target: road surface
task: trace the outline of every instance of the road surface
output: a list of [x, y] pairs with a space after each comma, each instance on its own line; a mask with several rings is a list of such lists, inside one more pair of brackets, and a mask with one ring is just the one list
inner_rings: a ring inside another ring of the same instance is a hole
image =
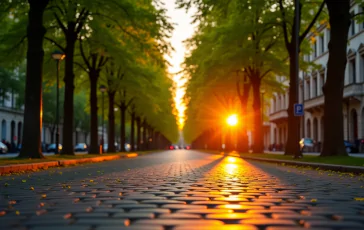
[[171, 150], [147, 155], [131, 159], [127, 159], [55, 169], [20, 175], [2, 176], [0, 183], [0, 229], [58, 230], [63, 229], [69, 230], [160, 229], [221, 229], [292, 230], [308, 228], [313, 229], [364, 229], [364, 176], [359, 176], [285, 166], [244, 160], [237, 157], [208, 154], [190, 150]]

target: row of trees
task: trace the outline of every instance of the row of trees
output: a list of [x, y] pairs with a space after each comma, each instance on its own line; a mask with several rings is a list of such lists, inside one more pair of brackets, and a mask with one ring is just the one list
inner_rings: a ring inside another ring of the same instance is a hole
[[[303, 70], [314, 67], [312, 63], [305, 63], [302, 59], [296, 60], [296, 53], [297, 47], [300, 53], [299, 57], [311, 52], [309, 34], [314, 33], [317, 24], [325, 24], [331, 28], [331, 39], [329, 43], [329, 56], [327, 80], [324, 87], [325, 103], [324, 143], [322, 155], [346, 155], [343, 143], [342, 110], [342, 104], [337, 102], [342, 100], [346, 58], [347, 36], [350, 23], [350, 0], [330, 0], [315, 2], [301, 0], [296, 8], [293, 1], [273, 0], [242, 1], [236, 0], [227, 1], [219, 0], [215, 1], [197, 0], [178, 0], [180, 7], [188, 9], [193, 5], [198, 8], [195, 19], [198, 24], [198, 31], [187, 43], [191, 51], [190, 55], [185, 59], [185, 71], [191, 78], [188, 88], [188, 96], [192, 98], [189, 107], [185, 133], [193, 140], [199, 137], [200, 133], [191, 134], [196, 124], [200, 124], [200, 131], [211, 129], [211, 123], [220, 127], [225, 108], [229, 113], [236, 112], [242, 115], [241, 128], [242, 132], [239, 136], [240, 150], [245, 152], [248, 148], [246, 130], [252, 130], [253, 138], [253, 152], [262, 153], [264, 147], [262, 129], [262, 86], [268, 94], [286, 89], [277, 76], [285, 77], [289, 82], [288, 131], [288, 138], [284, 154], [299, 156], [299, 117], [294, 116], [294, 104], [297, 103], [298, 61]], [[234, 100], [240, 100], [240, 106], [233, 111], [228, 101], [220, 98], [230, 98]], [[210, 109], [201, 109], [201, 104], [209, 107]], [[211, 108], [216, 110], [211, 114]], [[339, 124], [334, 126], [329, 124]]]
[[[74, 154], [74, 145], [72, 136], [75, 126], [76, 107], [75, 94], [82, 93], [88, 95], [89, 100], [86, 109], [90, 116], [90, 153], [99, 153], [98, 126], [98, 115], [101, 114], [99, 97], [101, 93], [98, 89], [100, 85], [105, 85], [107, 89], [107, 99], [106, 105], [109, 130], [109, 152], [115, 151], [114, 146], [115, 138], [115, 107], [120, 113], [120, 143], [123, 148], [125, 141], [125, 126], [128, 116], [131, 121], [131, 136], [134, 137], [134, 120], [138, 124], [143, 120], [144, 130], [148, 129], [150, 134], [158, 131], [164, 140], [174, 140], [177, 136], [176, 123], [171, 111], [171, 96], [169, 89], [172, 83], [167, 76], [166, 68], [167, 64], [163, 56], [169, 52], [171, 48], [166, 41], [172, 28], [165, 16], [165, 11], [157, 1], [127, 0], [123, 1], [105, 0], [88, 1], [78, 0], [65, 1], [61, 0], [17, 0], [0, 3], [2, 11], [0, 18], [3, 25], [6, 21], [6, 28], [2, 28], [2, 51], [1, 62], [9, 66], [16, 66], [26, 56], [27, 65], [26, 74], [23, 146], [20, 157], [43, 157], [40, 150], [40, 136], [42, 120], [42, 85], [44, 81], [55, 83], [55, 70], [50, 57], [51, 52], [56, 48], [64, 52], [65, 56], [62, 67], [64, 95], [63, 104], [63, 147], [62, 154]], [[10, 52], [13, 58], [7, 57]]]

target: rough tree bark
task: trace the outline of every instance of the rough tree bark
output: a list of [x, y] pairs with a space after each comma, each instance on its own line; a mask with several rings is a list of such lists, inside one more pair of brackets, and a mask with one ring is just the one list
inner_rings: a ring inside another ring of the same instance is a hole
[[326, 4], [329, 12], [330, 32], [330, 39], [328, 47], [329, 49], [329, 54], [327, 74], [327, 79], [324, 85], [323, 90], [325, 100], [324, 107], [324, 135], [323, 148], [320, 156], [347, 155], [344, 145], [343, 112], [343, 95], [345, 71], [347, 60], [347, 49], [348, 33], [350, 25], [350, 0], [326, 0]]
[[89, 153], [92, 154], [103, 154], [100, 151], [98, 141], [98, 118], [97, 113], [98, 115], [97, 94], [97, 81], [99, 77], [99, 72], [93, 70], [89, 72], [90, 88], [90, 112], [91, 110], [90, 119], [90, 142]]
[[42, 76], [44, 52], [43, 49], [43, 41], [46, 30], [43, 24], [43, 17], [44, 11], [50, 0], [28, 0], [29, 6], [27, 33], [28, 44], [27, 57], [26, 79], [25, 100], [24, 121], [23, 142], [19, 157], [24, 158], [44, 158], [41, 146], [42, 120]]
[[[262, 123], [261, 102], [260, 84], [261, 85], [260, 77], [253, 77], [252, 76], [251, 81], [253, 92], [253, 111], [254, 109], [253, 116], [254, 127], [253, 132], [253, 145], [252, 149], [254, 153], [263, 153], [264, 151], [264, 146], [262, 128]], [[258, 72], [256, 76], [260, 76]]]
[[[113, 153], [116, 152], [115, 143], [115, 113], [114, 109], [115, 93], [114, 91], [109, 90], [108, 93], [109, 104], [108, 109], [108, 126], [109, 124], [108, 133], [108, 148], [107, 152], [109, 153]], [[119, 144], [123, 145], [125, 144], [121, 143]]]
[[137, 150], [140, 151], [142, 147], [141, 144], [142, 144], [141, 141], [142, 143], [141, 128], [141, 119], [140, 117], [136, 117], [137, 134]]
[[121, 147], [120, 151], [123, 152], [127, 151], [126, 150], [125, 148], [126, 138], [125, 129], [125, 125], [126, 117], [125, 119], [126, 112], [127, 106], [126, 108], [125, 102], [122, 102], [119, 108], [120, 110], [120, 143]]
[[131, 113], [131, 128], [130, 137], [131, 151], [135, 151], [136, 150], [135, 147], [135, 121], [136, 117], [135, 112], [134, 105], [133, 105]]
[[246, 117], [247, 115], [247, 103], [248, 101], [251, 84], [244, 84], [243, 82], [243, 91], [241, 94], [240, 85], [240, 81], [237, 81], [237, 91], [241, 106], [241, 112], [242, 116], [240, 116], [240, 121], [241, 119], [240, 126], [240, 130], [238, 133], [238, 141], [237, 150], [240, 152], [245, 153], [249, 151], [248, 137], [247, 132], [247, 125], [246, 127], [247, 121]]

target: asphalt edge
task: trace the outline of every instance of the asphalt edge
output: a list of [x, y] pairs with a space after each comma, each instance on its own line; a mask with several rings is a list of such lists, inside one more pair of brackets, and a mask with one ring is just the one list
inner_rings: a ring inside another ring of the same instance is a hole
[[102, 156], [87, 158], [77, 159], [61, 160], [57, 160], [46, 162], [31, 163], [25, 164], [14, 164], [10, 165], [0, 166], [0, 176], [5, 174], [21, 172], [30, 171], [35, 171], [41, 169], [47, 169], [51, 167], [63, 167], [67, 166], [80, 164], [85, 163], [95, 163], [105, 161], [115, 160], [125, 158], [129, 158], [136, 157], [140, 154], [136, 153], [128, 153], [130, 154], [120, 155]]
[[357, 174], [364, 173], [364, 167], [358, 166], [348, 166], [344, 165], [328, 164], [319, 163], [307, 162], [302, 162], [286, 160], [269, 159], [265, 158], [254, 157], [242, 156], [240, 154], [240, 158], [247, 160], [251, 160], [264, 162], [282, 164], [295, 166], [310, 167], [317, 169], [327, 170], [343, 172], [350, 173], [355, 173]]

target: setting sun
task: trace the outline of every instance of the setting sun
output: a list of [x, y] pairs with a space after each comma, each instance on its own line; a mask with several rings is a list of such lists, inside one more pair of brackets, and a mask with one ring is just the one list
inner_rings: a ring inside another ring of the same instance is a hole
[[234, 126], [238, 123], [238, 119], [236, 114], [233, 114], [229, 116], [226, 121], [228, 122], [226, 123], [230, 126]]

